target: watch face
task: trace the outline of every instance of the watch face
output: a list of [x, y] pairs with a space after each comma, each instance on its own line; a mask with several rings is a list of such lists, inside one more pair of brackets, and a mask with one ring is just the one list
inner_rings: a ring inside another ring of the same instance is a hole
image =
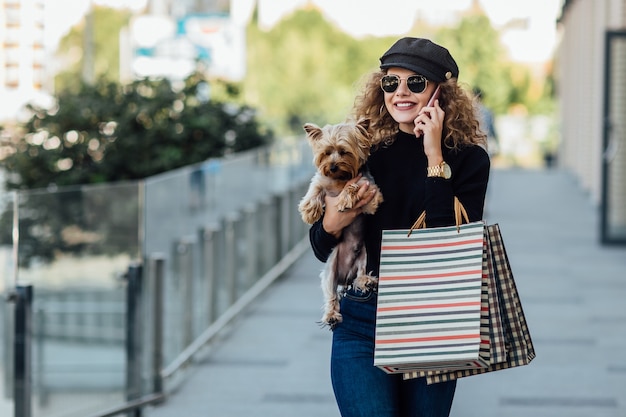
[[443, 177], [446, 179], [450, 179], [452, 174], [450, 166], [446, 163], [443, 163], [442, 166], [443, 173]]

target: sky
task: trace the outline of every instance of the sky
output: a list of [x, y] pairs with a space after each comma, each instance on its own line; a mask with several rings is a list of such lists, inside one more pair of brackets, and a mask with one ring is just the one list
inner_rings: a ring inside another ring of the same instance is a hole
[[[409, 30], [418, 14], [437, 23], [451, 22], [456, 14], [470, 7], [472, 0], [338, 0], [256, 0], [261, 6], [259, 18], [262, 25], [269, 28], [287, 13], [308, 2], [313, 3], [332, 21], [345, 31], [357, 37], [368, 35], [403, 35]], [[557, 42], [556, 21], [560, 11], [562, 0], [525, 0], [521, 2], [512, 2], [504, 0], [480, 0], [481, 5], [496, 28], [502, 31], [502, 41], [509, 50], [510, 56], [513, 60], [528, 62], [543, 62], [551, 57]], [[88, 8], [89, 3], [114, 7], [124, 7], [139, 10], [146, 5], [147, 0], [47, 0], [46, 5], [46, 15], [47, 47], [53, 49], [60, 39], [72, 25], [78, 23]], [[239, 5], [235, 8], [245, 14], [251, 10], [255, 0], [231, 0]], [[514, 27], [509, 24], [516, 19], [526, 19], [527, 23], [526, 28]]]
[[45, 47], [49, 50], [54, 50], [59, 41], [70, 29], [73, 26], [80, 22], [88, 9], [91, 2], [94, 4], [118, 8], [123, 7], [135, 10], [139, 10], [146, 6], [146, 0], [46, 0], [44, 8], [45, 18]]

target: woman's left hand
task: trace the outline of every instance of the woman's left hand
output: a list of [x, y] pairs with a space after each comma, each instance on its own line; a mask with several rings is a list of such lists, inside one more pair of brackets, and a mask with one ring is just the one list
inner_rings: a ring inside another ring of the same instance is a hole
[[424, 151], [429, 160], [443, 159], [441, 145], [443, 128], [443, 124], [445, 113], [439, 105], [439, 100], [435, 100], [434, 107], [423, 107], [414, 122], [415, 126], [414, 131], [415, 135], [419, 136], [423, 134], [424, 142]]

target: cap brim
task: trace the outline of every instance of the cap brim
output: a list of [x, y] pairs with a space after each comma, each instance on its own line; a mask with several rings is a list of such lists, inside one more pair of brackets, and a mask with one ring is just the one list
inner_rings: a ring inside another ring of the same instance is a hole
[[431, 71], [423, 67], [417, 66], [413, 64], [401, 62], [387, 62], [384, 64], [380, 65], [380, 69], [388, 69], [393, 67], [397, 67], [407, 69], [416, 73], [424, 76], [429, 80], [436, 82], [440, 82], [445, 81], [440, 77], [439, 77]]

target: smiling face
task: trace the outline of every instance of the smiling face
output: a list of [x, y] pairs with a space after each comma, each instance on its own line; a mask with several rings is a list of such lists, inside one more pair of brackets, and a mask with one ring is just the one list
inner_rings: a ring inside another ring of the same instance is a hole
[[384, 92], [385, 105], [388, 111], [395, 121], [399, 123], [399, 129], [404, 132], [413, 133], [414, 125], [414, 121], [422, 108], [426, 106], [436, 87], [436, 83], [432, 82], [428, 82], [425, 90], [420, 93], [414, 93], [407, 87], [406, 78], [417, 73], [407, 69], [396, 67], [388, 69], [387, 75], [395, 75], [401, 78], [400, 84], [394, 92], [390, 93]]

